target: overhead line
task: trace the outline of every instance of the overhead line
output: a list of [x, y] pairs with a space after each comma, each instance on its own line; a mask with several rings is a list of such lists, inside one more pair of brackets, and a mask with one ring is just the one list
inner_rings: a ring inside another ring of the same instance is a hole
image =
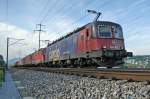
[[[71, 23], [71, 25], [73, 25], [79, 21], [87, 17], [87, 15], [85, 15], [83, 16]], [[102, 4], [102, 5], [108, 2], [110, 0], [107, 1]], [[70, 11], [65, 12], [68, 13]], [[89, 4], [90, 5], [91, 7], [91, 4]], [[92, 5], [93, 3], [94, 3], [93, 1]]]
[[[74, 4], [70, 4], [70, 6], [68, 7], [65, 5], [61, 7], [59, 7], [61, 8], [56, 11], [60, 13], [58, 14], [53, 16], [54, 17], [49, 20], [49, 21], [53, 21], [58, 17], [59, 17], [61, 12], [62, 13], [65, 14], [63, 13], [68, 13], [69, 11], [68, 12], [68, 8], [69, 10], [72, 9]], [[68, 5], [68, 4], [67, 3], [67, 5]], [[64, 10], [64, 8], [65, 8], [65, 9]]]
[[[72, 25], [77, 22], [83, 19], [84, 18], [88, 16], [83, 16], [81, 17], [72, 23], [71, 22]], [[69, 11], [65, 11], [68, 10], [68, 8], [71, 9], [73, 9], [73, 4], [69, 7], [64, 9], [66, 10], [62, 11], [63, 13], [64, 11], [67, 13], [71, 12]], [[109, 3], [107, 2], [111, 0], [109, 0], [107, 1], [102, 3], [103, 7], [106, 3]], [[59, 15], [55, 16], [51, 19], [52, 22], [54, 19], [57, 19], [55, 18]], [[88, 4], [91, 6], [91, 3]], [[60, 10], [62, 10], [61, 8]], [[93, 5], [93, 2], [92, 3]], [[63, 7], [62, 6], [62, 8], [63, 8]], [[59, 10], [59, 12], [60, 12], [60, 11]], [[52, 19], [53, 19], [53, 20], [52, 20]]]
[[[65, 12], [63, 11], [65, 14], [69, 14], [68, 13], [72, 11], [66, 11], [72, 9], [74, 4], [72, 4], [71, 7], [70, 7], [66, 9], [65, 8]], [[56, 18], [60, 16], [57, 16], [59, 15], [55, 16], [51, 19], [48, 21], [52, 21], [50, 22], [55, 21]], [[104, 1], [102, 5], [104, 6], [106, 3], [109, 3], [107, 2], [111, 0], [109, 0], [105, 2]], [[93, 3], [89, 3], [88, 6], [90, 6], [96, 2], [91, 2]], [[76, 7], [77, 7], [77, 6], [76, 5]], [[71, 14], [72, 13], [70, 13], [70, 14]]]
[[51, 0], [47, 0], [47, 1], [40, 12], [40, 13], [35, 22], [38, 21], [38, 20], [41, 16], [44, 11], [48, 5], [50, 1]]
[[57, 0], [56, 0], [53, 5], [49, 8], [47, 12], [41, 20], [40, 23], [43, 23], [48, 16], [48, 15], [50, 12], [51, 10], [52, 12], [58, 2]]

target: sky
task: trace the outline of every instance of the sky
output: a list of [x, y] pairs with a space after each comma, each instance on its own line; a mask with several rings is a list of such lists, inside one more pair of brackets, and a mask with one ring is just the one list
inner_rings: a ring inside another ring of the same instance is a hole
[[[37, 29], [35, 25], [41, 23], [46, 26], [41, 28], [45, 31], [41, 33], [41, 40], [48, 40], [52, 41], [66, 34], [67, 33], [72, 31], [78, 27], [82, 26], [92, 21], [95, 16], [88, 13], [86, 9], [90, 9], [102, 12], [102, 14], [98, 20], [104, 21], [108, 21], [115, 22], [121, 25], [123, 29], [124, 36], [126, 49], [134, 53], [134, 55], [150, 55], [150, 12], [150, 0], [0, 0], [0, 52], [6, 60], [6, 40], [8, 36], [10, 38], [25, 39], [15, 44], [10, 46], [9, 47], [9, 59], [17, 58], [19, 57], [23, 57], [33, 52], [38, 49], [38, 33], [33, 31]], [[41, 42], [41, 46], [44, 47], [48, 44], [45, 42]], [[10, 44], [16, 41], [14, 39], [10, 39]], [[8, 8], [6, 7], [8, 3]]]

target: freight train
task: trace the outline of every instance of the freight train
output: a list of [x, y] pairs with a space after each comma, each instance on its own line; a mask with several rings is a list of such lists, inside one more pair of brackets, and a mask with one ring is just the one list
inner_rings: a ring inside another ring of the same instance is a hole
[[107, 21], [95, 21], [90, 23], [89, 23], [62, 37], [58, 39], [47, 45], [47, 47], [41, 49], [31, 54], [16, 62], [16, 66], [39, 66], [60, 67], [95, 67], [104, 66], [108, 68], [112, 68], [114, 66], [119, 65], [124, 63], [124, 58], [130, 56], [132, 56], [132, 52], [127, 52], [125, 49], [123, 34], [122, 28], [119, 24]]

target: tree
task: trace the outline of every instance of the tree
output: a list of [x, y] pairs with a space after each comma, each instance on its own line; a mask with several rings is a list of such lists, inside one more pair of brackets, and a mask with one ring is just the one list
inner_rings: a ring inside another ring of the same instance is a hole
[[0, 66], [4, 66], [5, 64], [4, 60], [2, 55], [0, 55]]

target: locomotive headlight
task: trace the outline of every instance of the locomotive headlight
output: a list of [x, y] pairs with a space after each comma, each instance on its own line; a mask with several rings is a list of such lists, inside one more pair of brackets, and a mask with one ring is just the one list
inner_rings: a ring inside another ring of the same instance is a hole
[[125, 47], [121, 47], [119, 48], [123, 50], [124, 48]]
[[104, 49], [106, 49], [106, 46], [103, 46]]

